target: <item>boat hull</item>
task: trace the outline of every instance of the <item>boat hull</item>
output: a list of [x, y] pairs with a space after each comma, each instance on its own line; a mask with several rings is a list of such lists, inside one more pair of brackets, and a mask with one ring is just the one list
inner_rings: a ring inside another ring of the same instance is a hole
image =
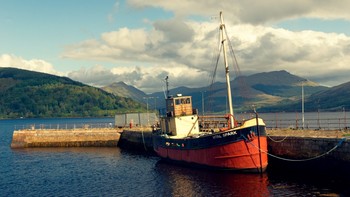
[[253, 127], [216, 133], [195, 138], [190, 138], [172, 139], [163, 135], [153, 135], [154, 151], [162, 158], [171, 161], [202, 166], [210, 168], [254, 172], [260, 172], [265, 170], [268, 164], [267, 149], [267, 141], [266, 137], [265, 126], [259, 126], [259, 136], [256, 127]]

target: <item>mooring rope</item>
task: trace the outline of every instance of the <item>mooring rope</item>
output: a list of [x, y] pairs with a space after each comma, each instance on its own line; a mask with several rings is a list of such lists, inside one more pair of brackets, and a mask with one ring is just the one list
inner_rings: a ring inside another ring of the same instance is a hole
[[143, 130], [144, 129], [141, 129], [142, 137], [144, 148], [146, 152], [147, 150], [144, 137]]
[[272, 139], [269, 135], [266, 136], [272, 141], [278, 143], [282, 142], [289, 136], [285, 136], [282, 140], [276, 140]]
[[198, 115], [197, 118], [195, 122], [193, 124], [190, 130], [187, 135], [188, 136], [189, 136], [195, 126], [199, 119]]
[[300, 162], [312, 160], [322, 157], [330, 153], [340, 146], [346, 139], [347, 138], [342, 138], [333, 148], [326, 152], [320, 155], [310, 158], [297, 160], [298, 159], [293, 159], [283, 158], [269, 153], [261, 149], [255, 145], [244, 136], [242, 137], [246, 140], [256, 148], [260, 150], [261, 152], [265, 153], [270, 156], [281, 160], [295, 162]]

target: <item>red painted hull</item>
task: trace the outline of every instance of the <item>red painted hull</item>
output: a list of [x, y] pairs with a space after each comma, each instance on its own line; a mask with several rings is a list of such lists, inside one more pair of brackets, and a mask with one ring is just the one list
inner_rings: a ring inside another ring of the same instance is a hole
[[250, 141], [246, 140], [238, 140], [227, 144], [210, 147], [199, 149], [175, 149], [164, 147], [158, 146], [155, 150], [160, 157], [171, 160], [179, 162], [184, 162], [189, 164], [193, 164], [216, 168], [233, 170], [244, 171], [259, 172], [265, 170], [268, 164], [267, 149], [267, 141], [266, 136], [260, 136], [260, 149], [263, 151], [259, 151], [258, 147], [259, 147], [258, 137], [256, 137]]

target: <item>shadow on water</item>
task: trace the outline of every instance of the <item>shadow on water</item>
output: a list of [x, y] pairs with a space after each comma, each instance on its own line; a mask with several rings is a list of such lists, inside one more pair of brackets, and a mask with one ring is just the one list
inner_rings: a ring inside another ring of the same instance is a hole
[[315, 196], [350, 196], [350, 170], [348, 165], [321, 159], [303, 162], [290, 162], [278, 160], [273, 158], [269, 158], [269, 167], [267, 172], [268, 174], [271, 186], [271, 191], [291, 190], [293, 194], [297, 191], [303, 191], [304, 194], [311, 194]]

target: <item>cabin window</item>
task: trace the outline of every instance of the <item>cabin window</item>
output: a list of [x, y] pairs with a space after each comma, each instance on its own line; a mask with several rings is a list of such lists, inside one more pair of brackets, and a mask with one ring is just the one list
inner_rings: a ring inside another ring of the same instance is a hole
[[191, 103], [190, 98], [184, 98], [180, 99], [176, 99], [175, 102], [176, 105], [185, 104], [190, 104]]

